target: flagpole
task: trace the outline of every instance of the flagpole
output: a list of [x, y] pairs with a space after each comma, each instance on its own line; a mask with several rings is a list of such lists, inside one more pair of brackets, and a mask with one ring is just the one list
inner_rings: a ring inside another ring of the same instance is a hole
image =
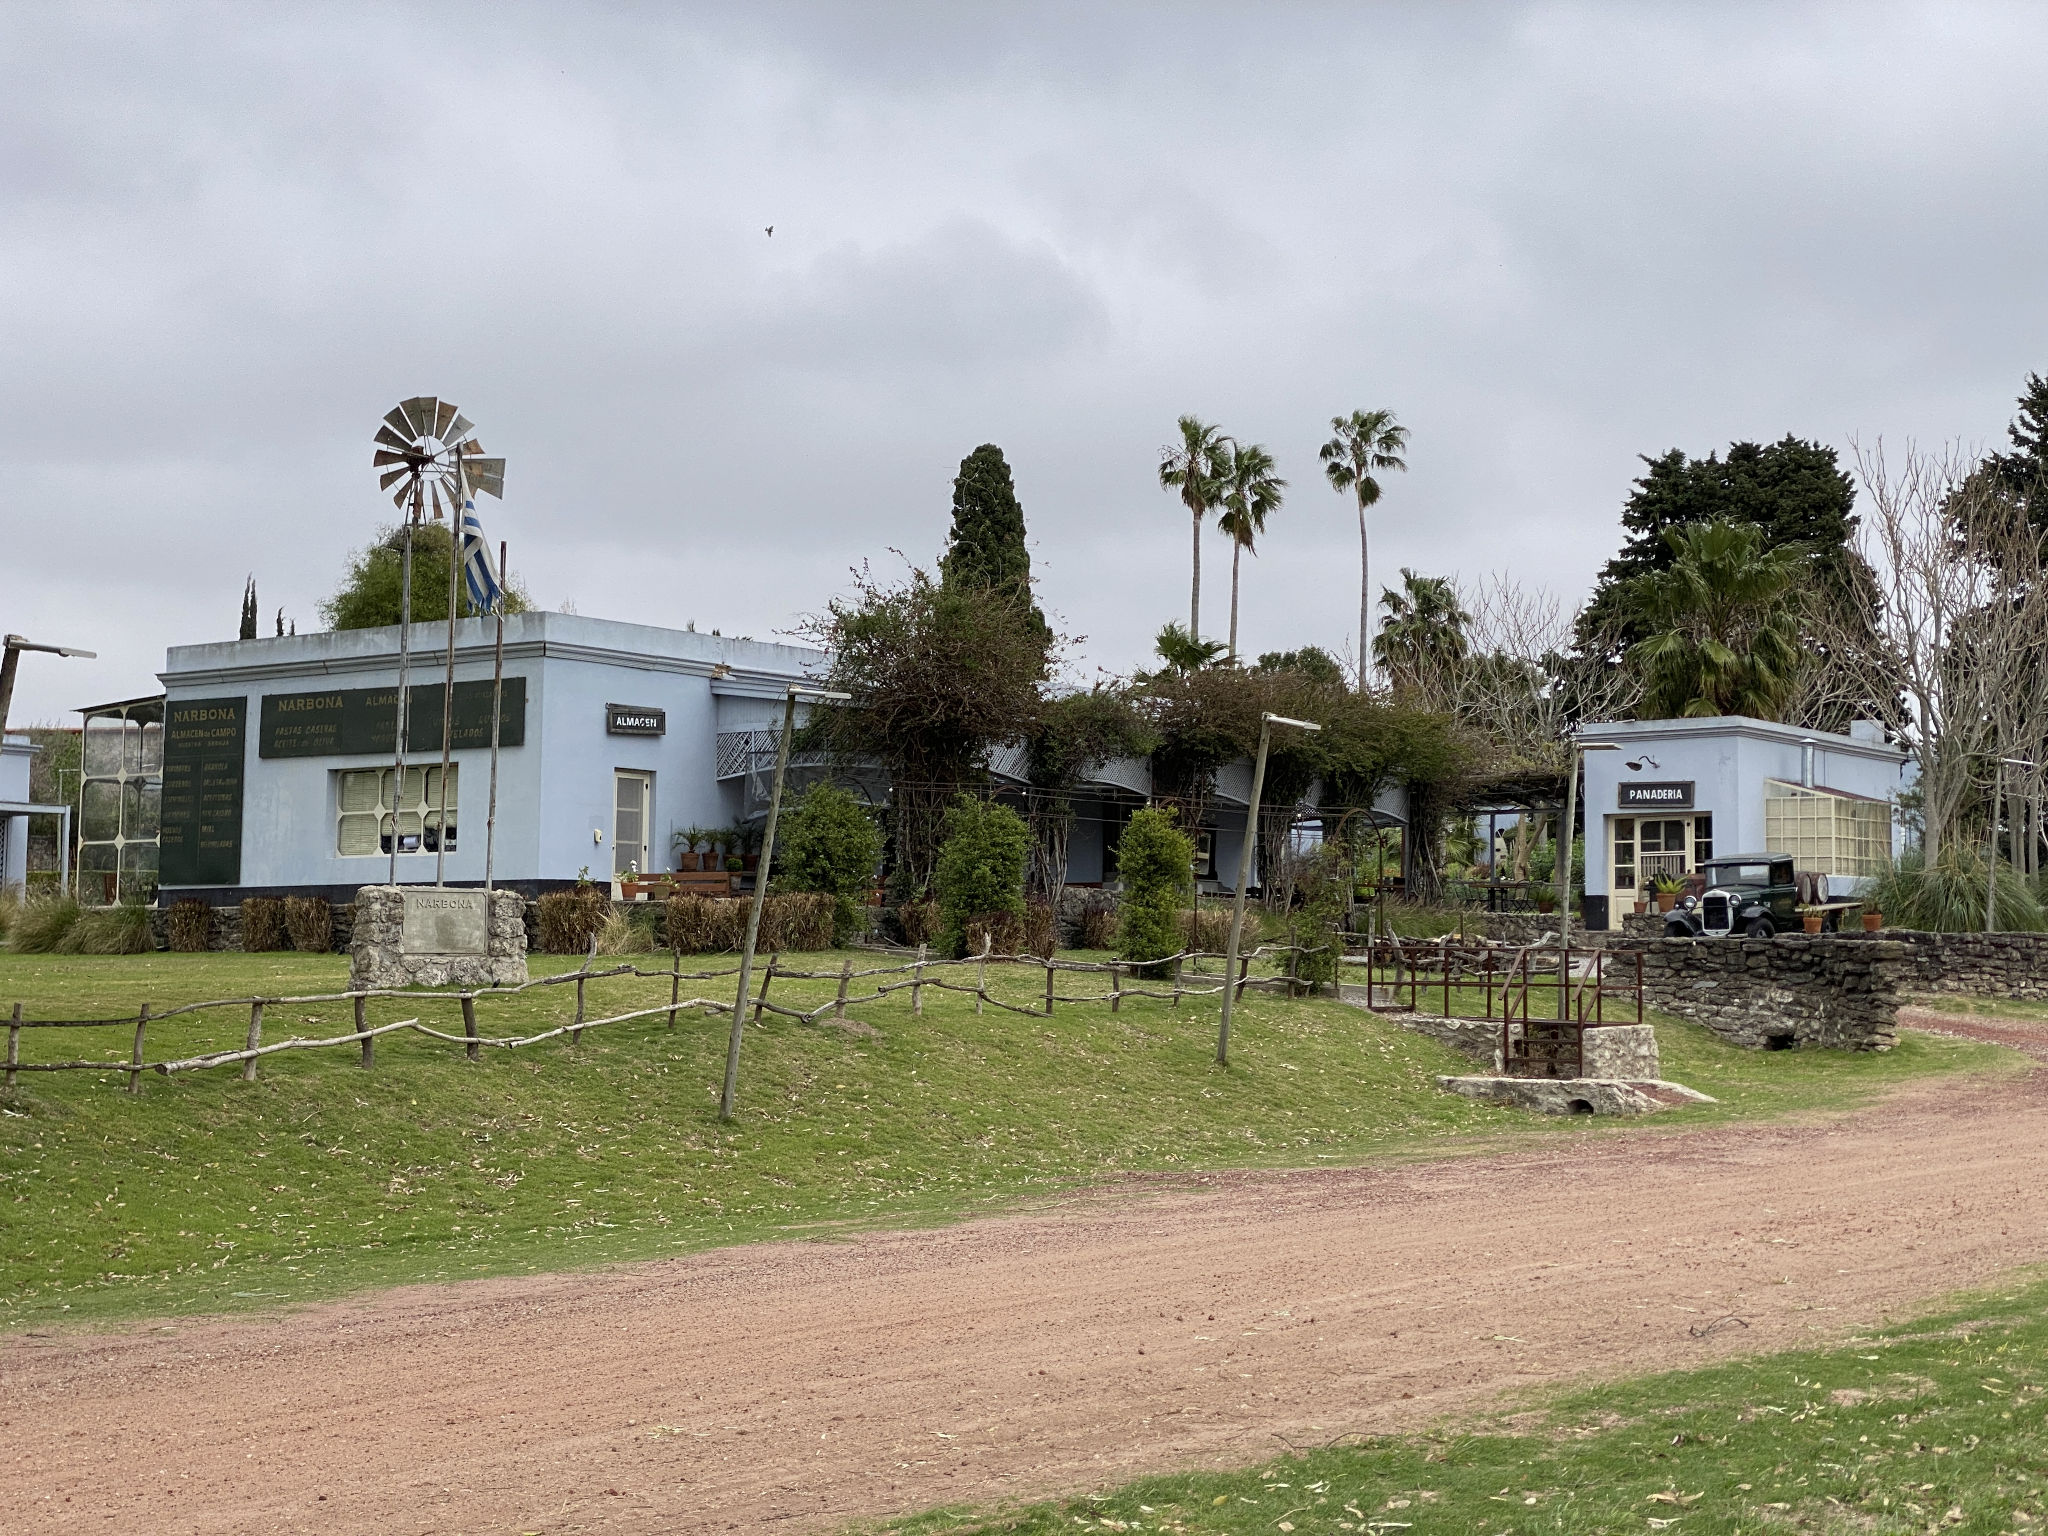
[[505, 541], [500, 541], [499, 590], [494, 606], [496, 613], [492, 721], [491, 725], [489, 802], [487, 819], [484, 888], [488, 891], [492, 889], [495, 826], [497, 802], [503, 673], [503, 631], [507, 570]]
[[398, 679], [395, 715], [395, 754], [391, 817], [389, 883], [396, 887], [396, 863], [400, 838], [399, 806], [403, 798], [408, 717], [407, 700], [409, 672], [410, 608], [412, 581], [413, 533], [422, 507], [420, 482], [416, 476], [413, 488], [412, 504], [407, 513], [403, 540]]
[[450, 509], [450, 529], [448, 604], [448, 633], [443, 705], [441, 770], [436, 845], [436, 887], [444, 886], [445, 855], [448, 841], [447, 801], [452, 747], [452, 704], [454, 681], [458, 595], [463, 537], [464, 504], [467, 498], [466, 477], [463, 472], [461, 451], [458, 446], [455, 455], [457, 504]]

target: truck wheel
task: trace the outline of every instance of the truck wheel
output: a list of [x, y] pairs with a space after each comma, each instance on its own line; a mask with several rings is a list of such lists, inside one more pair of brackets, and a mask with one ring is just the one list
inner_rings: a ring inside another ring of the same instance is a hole
[[1839, 932], [1841, 915], [1839, 911], [1832, 911], [1826, 914], [1823, 923], [1823, 932], [1832, 934]]
[[1746, 936], [1753, 939], [1769, 939], [1775, 935], [1775, 927], [1767, 917], [1757, 917], [1749, 923], [1745, 931]]

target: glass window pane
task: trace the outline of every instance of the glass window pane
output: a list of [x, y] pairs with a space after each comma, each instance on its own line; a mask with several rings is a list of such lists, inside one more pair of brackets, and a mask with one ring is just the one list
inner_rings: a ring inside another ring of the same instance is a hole
[[[426, 769], [422, 795], [422, 805], [429, 809], [438, 809], [441, 803], [441, 769], [436, 765]], [[451, 765], [448, 774], [448, 786], [447, 804], [451, 813], [458, 803], [459, 787], [459, 765]]]
[[84, 773], [89, 776], [118, 777], [123, 770], [123, 740], [126, 722], [117, 717], [95, 716], [85, 722], [82, 752]]
[[116, 781], [89, 780], [81, 788], [80, 837], [92, 841], [112, 841], [119, 833], [121, 798], [121, 785]]
[[382, 774], [377, 771], [357, 771], [341, 773], [338, 797], [340, 810], [344, 813], [374, 812], [379, 808]]
[[139, 759], [136, 770], [145, 775], [155, 775], [161, 773], [163, 760], [163, 726], [160, 721], [151, 720], [141, 724], [139, 739]]
[[340, 819], [336, 851], [342, 856], [366, 856], [381, 852], [378, 819], [374, 813], [343, 814]]
[[158, 836], [161, 789], [159, 785], [130, 780], [124, 787], [122, 818], [122, 835], [124, 839], [154, 839]]

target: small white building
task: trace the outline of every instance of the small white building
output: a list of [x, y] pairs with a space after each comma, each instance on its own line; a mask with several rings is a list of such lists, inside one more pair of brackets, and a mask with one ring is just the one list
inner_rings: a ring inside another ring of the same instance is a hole
[[1885, 740], [1877, 722], [1856, 722], [1846, 736], [1738, 716], [1621, 722], [1584, 726], [1579, 735], [1584, 742], [1585, 922], [1590, 929], [1616, 929], [1635, 902], [1651, 900], [1658, 877], [1681, 879], [1715, 855], [1767, 852], [1791, 855], [1798, 870], [1825, 873], [1836, 891], [1852, 892], [1901, 849], [1896, 797], [1909, 782], [1910, 754]]
[[27, 879], [30, 815], [52, 815], [60, 818], [61, 828], [57, 842], [60, 862], [59, 883], [68, 879], [70, 807], [31, 802], [31, 766], [40, 749], [25, 734], [0, 735], [0, 891], [24, 889]]

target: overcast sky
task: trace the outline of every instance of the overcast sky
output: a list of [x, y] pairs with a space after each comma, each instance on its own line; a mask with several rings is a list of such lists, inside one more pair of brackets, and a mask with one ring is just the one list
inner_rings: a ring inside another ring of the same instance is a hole
[[[305, 631], [351, 552], [394, 516], [368, 464], [379, 416], [415, 392], [456, 400], [508, 466], [506, 499], [483, 512], [540, 607], [771, 638], [845, 588], [850, 565], [937, 552], [959, 458], [986, 440], [1005, 449], [1026, 510], [1044, 605], [1075, 636], [1082, 666], [1128, 669], [1187, 604], [1188, 520], [1156, 482], [1157, 454], [1183, 411], [1270, 446], [1292, 488], [1244, 582], [1246, 649], [1355, 645], [1358, 550], [1352, 509], [1323, 483], [1314, 454], [1333, 413], [1385, 405], [1412, 429], [1411, 467], [1376, 508], [1374, 573], [1510, 574], [1576, 601], [1613, 547], [1637, 454], [1797, 435], [1999, 443], [2026, 372], [2048, 368], [2048, 6], [1606, 6], [596, 5], [4, 7], [0, 37], [0, 628], [99, 650], [100, 661], [25, 661], [13, 721], [56, 722], [79, 704], [154, 690], [166, 645], [233, 638], [245, 574]], [[1205, 552], [1204, 628], [1226, 625], [1228, 547], [1213, 534]]]

